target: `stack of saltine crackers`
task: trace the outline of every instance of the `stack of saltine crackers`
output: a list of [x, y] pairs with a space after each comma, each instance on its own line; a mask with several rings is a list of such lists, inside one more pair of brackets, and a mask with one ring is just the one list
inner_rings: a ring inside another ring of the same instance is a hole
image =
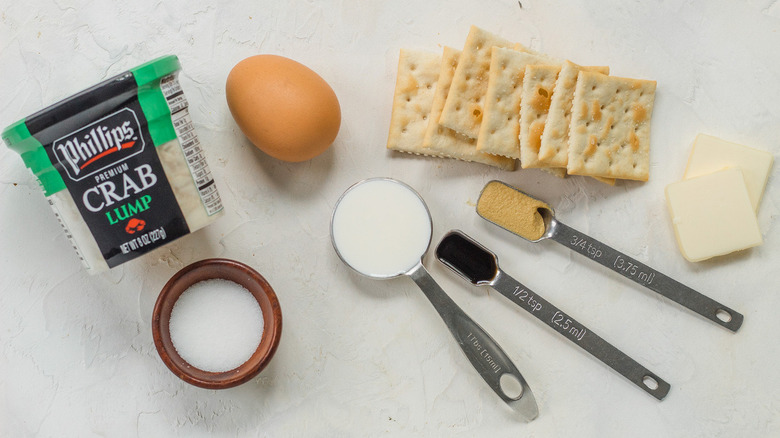
[[486, 164], [506, 170], [514, 170], [517, 159], [523, 168], [541, 168], [562, 177], [567, 174], [591, 176], [612, 185], [616, 179], [647, 180], [649, 173], [649, 132], [656, 85], [655, 81], [641, 80], [608, 76], [610, 68], [581, 66], [569, 61], [560, 61], [472, 26], [462, 51], [445, 46], [441, 55], [424, 51], [401, 49], [387, 148], [406, 153], [452, 158]]

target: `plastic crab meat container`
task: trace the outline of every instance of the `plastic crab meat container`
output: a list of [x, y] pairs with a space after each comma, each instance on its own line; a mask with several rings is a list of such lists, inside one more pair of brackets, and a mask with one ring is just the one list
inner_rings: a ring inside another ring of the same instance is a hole
[[1, 132], [7, 146], [20, 154], [23, 161], [37, 178], [48, 201], [87, 270], [91, 273], [101, 272], [133, 259], [213, 222], [223, 211], [222, 203], [188, 112], [188, 104], [177, 78], [182, 66], [176, 56], [165, 56], [139, 66], [93, 86], [11, 125]]

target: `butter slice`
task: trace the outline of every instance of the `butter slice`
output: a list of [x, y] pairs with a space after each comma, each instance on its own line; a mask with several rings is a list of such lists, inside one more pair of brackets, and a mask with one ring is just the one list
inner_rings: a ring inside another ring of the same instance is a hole
[[699, 133], [694, 142], [685, 173], [684, 179], [700, 176], [730, 167], [736, 167], [741, 169], [754, 211], [757, 210], [766, 184], [773, 161], [773, 157], [771, 153], [730, 142], [711, 136]]
[[762, 244], [762, 238], [742, 172], [739, 168], [730, 168], [669, 184], [665, 190], [667, 202], [679, 248], [683, 256], [689, 261], [696, 262]]

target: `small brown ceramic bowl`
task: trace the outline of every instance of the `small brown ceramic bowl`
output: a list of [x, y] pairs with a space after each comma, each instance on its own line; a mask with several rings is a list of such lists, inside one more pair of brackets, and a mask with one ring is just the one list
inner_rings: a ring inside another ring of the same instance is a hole
[[[153, 312], [152, 325], [153, 339], [158, 352], [165, 365], [176, 375], [186, 382], [199, 387], [210, 389], [223, 389], [233, 387], [249, 381], [265, 368], [276, 351], [281, 336], [282, 322], [281, 310], [276, 294], [266, 280], [256, 271], [243, 263], [226, 259], [206, 259], [187, 266], [175, 274], [164, 286], [158, 298]], [[193, 284], [210, 279], [226, 279], [241, 285], [254, 295], [260, 306], [264, 321], [264, 330], [259, 346], [250, 359], [235, 369], [223, 372], [210, 372], [193, 367], [178, 354], [172, 343], [169, 330], [169, 322], [172, 309], [179, 296]]]

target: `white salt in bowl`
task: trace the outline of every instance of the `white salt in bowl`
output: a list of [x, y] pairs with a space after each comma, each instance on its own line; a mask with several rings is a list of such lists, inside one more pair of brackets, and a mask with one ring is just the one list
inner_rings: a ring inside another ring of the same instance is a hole
[[[164, 286], [158, 298], [153, 312], [152, 329], [154, 342], [161, 359], [172, 372], [186, 382], [199, 387], [210, 389], [223, 389], [233, 387], [249, 381], [264, 369], [274, 355], [280, 339], [282, 326], [281, 308], [275, 293], [264, 277], [247, 265], [236, 261], [225, 259], [207, 259], [192, 264], [177, 272]], [[211, 279], [222, 279], [231, 281], [245, 288], [257, 300], [262, 314], [263, 330], [259, 345], [249, 359], [232, 369], [224, 371], [207, 371], [194, 366], [182, 357], [176, 349], [172, 340], [170, 328], [171, 315], [175, 304], [181, 295], [195, 284]]]

